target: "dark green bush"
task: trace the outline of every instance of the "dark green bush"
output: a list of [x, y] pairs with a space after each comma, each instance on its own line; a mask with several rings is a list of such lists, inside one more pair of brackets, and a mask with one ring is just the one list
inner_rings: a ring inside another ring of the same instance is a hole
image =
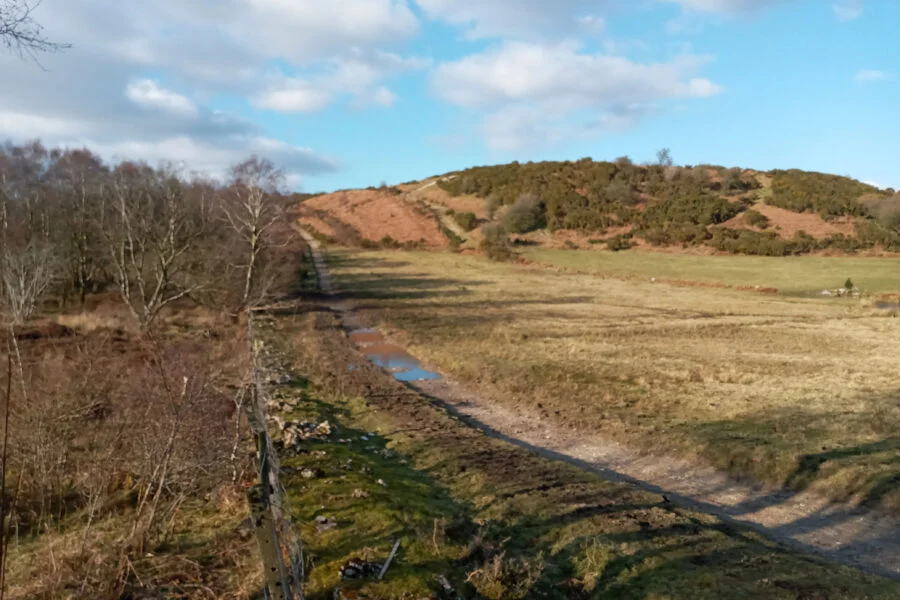
[[762, 229], [766, 229], [770, 224], [770, 219], [763, 214], [753, 209], [748, 209], [744, 214], [744, 218], [749, 225]]
[[863, 216], [867, 214], [866, 208], [858, 201], [861, 196], [868, 194], [885, 195], [882, 191], [874, 187], [849, 178], [826, 174], [793, 170], [771, 172], [772, 178], [772, 197], [767, 200], [768, 204], [797, 212], [816, 212], [827, 220], [842, 216]]
[[464, 231], [472, 231], [477, 225], [477, 216], [472, 212], [464, 212], [462, 213], [457, 213], [453, 215], [455, 220]]
[[610, 251], [617, 252], [630, 249], [632, 247], [632, 243], [629, 239], [622, 235], [617, 235], [608, 239], [606, 242], [607, 247]]

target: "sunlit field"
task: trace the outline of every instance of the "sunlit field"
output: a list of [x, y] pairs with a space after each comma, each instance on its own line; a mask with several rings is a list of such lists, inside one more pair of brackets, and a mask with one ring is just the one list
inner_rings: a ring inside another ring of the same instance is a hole
[[[864, 290], [900, 289], [900, 262], [877, 259], [780, 259], [712, 258], [631, 254], [621, 255], [539, 251], [530, 255], [562, 265], [640, 275], [626, 280], [533, 265], [495, 264], [479, 257], [448, 253], [335, 251], [331, 256], [333, 274], [359, 306], [363, 316], [405, 344], [428, 364], [508, 405], [541, 409], [560, 425], [624, 442], [633, 447], [691, 457], [757, 480], [800, 488], [812, 486], [831, 496], [899, 510], [900, 439], [896, 435], [900, 401], [897, 361], [900, 356], [900, 321], [863, 299], [802, 297], [798, 294], [841, 286], [849, 276]], [[651, 283], [649, 277], [777, 287], [793, 295], [765, 294], [732, 289]]]

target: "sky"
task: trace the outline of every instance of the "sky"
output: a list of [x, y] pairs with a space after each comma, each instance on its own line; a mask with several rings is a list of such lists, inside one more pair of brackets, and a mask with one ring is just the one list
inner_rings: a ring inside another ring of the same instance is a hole
[[268, 158], [285, 171], [289, 189], [314, 192], [415, 180], [475, 165], [545, 160], [610, 159], [627, 155], [637, 162], [652, 160], [658, 148], [669, 147], [678, 164], [717, 164], [759, 169], [798, 168], [847, 175], [884, 187], [900, 188], [900, 53], [897, 49], [900, 0], [152, 0], [44, 0], [33, 12], [50, 40], [72, 44], [68, 50], [31, 59], [0, 51], [0, 140], [19, 142], [40, 138], [47, 146], [88, 147], [110, 160], [172, 161], [185, 169], [224, 179], [230, 166], [252, 154]]

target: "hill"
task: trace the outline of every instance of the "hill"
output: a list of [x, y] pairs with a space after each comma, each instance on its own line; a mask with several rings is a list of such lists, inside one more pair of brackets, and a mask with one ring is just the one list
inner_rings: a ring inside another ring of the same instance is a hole
[[[591, 241], [659, 246], [708, 246], [723, 252], [780, 256], [832, 249], [843, 253], [875, 248], [900, 252], [900, 196], [846, 177], [796, 170], [756, 171], [707, 165], [689, 167], [636, 165], [623, 157], [615, 162], [596, 162], [588, 158], [575, 162], [549, 162], [476, 167], [442, 177], [436, 184], [451, 197], [474, 196], [485, 200], [489, 214], [500, 214], [508, 233], [521, 234], [546, 226], [551, 232], [579, 232], [593, 235]], [[523, 220], [520, 213], [532, 211], [532, 217]]]
[[779, 256], [815, 253], [900, 252], [900, 195], [842, 176], [796, 170], [758, 171], [709, 165], [689, 166], [636, 165], [624, 157], [614, 162], [579, 161], [531, 163], [476, 167], [398, 186], [336, 192], [303, 201], [298, 207], [299, 222], [322, 238], [360, 247], [477, 247], [488, 232], [505, 244], [507, 233], [514, 243], [555, 247], [603, 245], [617, 251], [637, 246], [752, 255]]

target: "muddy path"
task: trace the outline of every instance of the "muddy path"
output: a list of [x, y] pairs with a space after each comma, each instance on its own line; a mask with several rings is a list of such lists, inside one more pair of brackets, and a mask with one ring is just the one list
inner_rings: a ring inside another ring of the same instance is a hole
[[[486, 434], [545, 456], [594, 472], [610, 480], [630, 483], [648, 491], [662, 494], [674, 504], [713, 515], [727, 522], [749, 527], [780, 543], [873, 573], [900, 580], [900, 519], [853, 505], [831, 502], [811, 492], [766, 488], [750, 482], [741, 481], [713, 468], [665, 456], [642, 454], [596, 435], [588, 438], [551, 422], [536, 412], [530, 413], [519, 408], [512, 410], [481, 392], [430, 371], [423, 371], [438, 376], [420, 379], [396, 377]], [[417, 369], [422, 367], [413, 357], [358, 320], [351, 302], [337, 295], [318, 244], [304, 233], [312, 249], [322, 291], [333, 296], [326, 303], [339, 317], [358, 349], [364, 353], [369, 344], [385, 345], [414, 361]]]

